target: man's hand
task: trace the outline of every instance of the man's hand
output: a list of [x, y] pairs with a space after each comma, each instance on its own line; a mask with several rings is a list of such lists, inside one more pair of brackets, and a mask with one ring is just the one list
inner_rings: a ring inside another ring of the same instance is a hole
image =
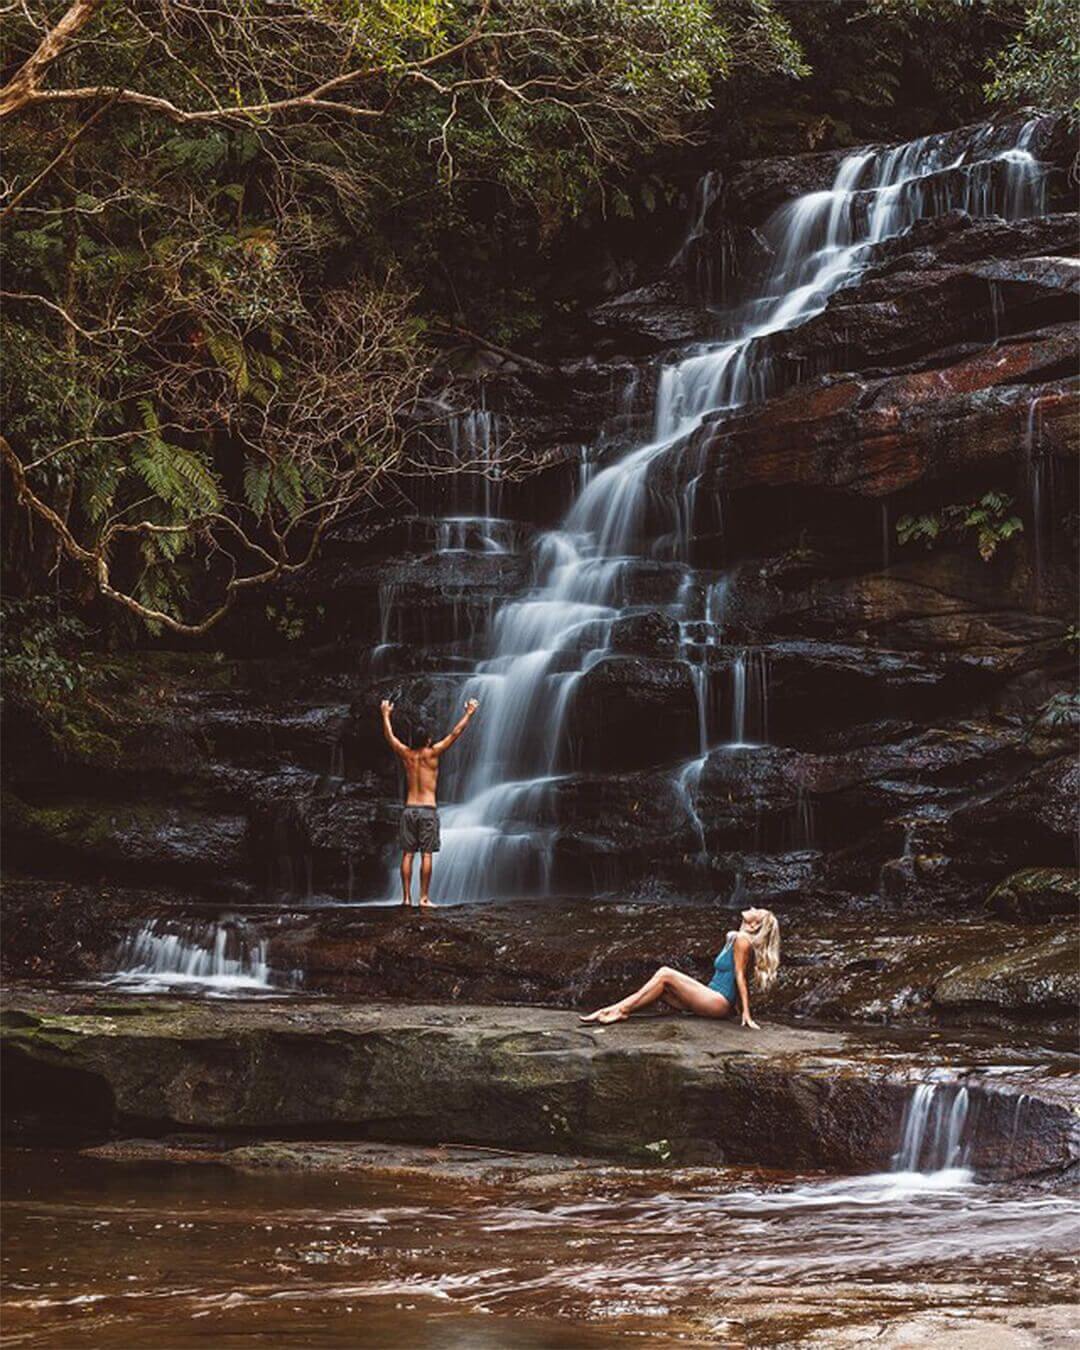
[[474, 698], [470, 698], [466, 703], [465, 708], [466, 714], [470, 716], [476, 712], [479, 706], [478, 700]]
[[381, 711], [386, 717], [393, 713], [394, 704], [388, 699], [383, 699], [381, 703]]

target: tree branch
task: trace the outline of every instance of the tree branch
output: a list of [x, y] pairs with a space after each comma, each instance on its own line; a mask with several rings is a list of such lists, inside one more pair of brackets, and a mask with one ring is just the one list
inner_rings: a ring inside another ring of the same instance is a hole
[[47, 32], [34, 52], [6, 85], [0, 88], [0, 119], [17, 111], [28, 103], [36, 101], [40, 91], [40, 83], [49, 65], [59, 57], [70, 40], [94, 17], [103, 0], [75, 0], [55, 27]]

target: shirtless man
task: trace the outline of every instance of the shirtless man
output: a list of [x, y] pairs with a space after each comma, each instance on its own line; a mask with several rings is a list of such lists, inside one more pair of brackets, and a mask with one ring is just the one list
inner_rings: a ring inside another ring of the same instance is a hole
[[409, 748], [395, 736], [391, 721], [394, 705], [388, 700], [383, 700], [381, 706], [384, 734], [391, 747], [404, 764], [407, 781], [407, 795], [401, 818], [400, 839], [402, 850], [401, 875], [403, 891], [403, 906], [410, 908], [413, 854], [421, 852], [420, 907], [429, 907], [433, 853], [441, 848], [436, 794], [440, 757], [462, 735], [478, 707], [477, 699], [468, 699], [463, 716], [445, 738], [433, 743], [430, 733], [423, 727], [417, 727], [418, 748]]

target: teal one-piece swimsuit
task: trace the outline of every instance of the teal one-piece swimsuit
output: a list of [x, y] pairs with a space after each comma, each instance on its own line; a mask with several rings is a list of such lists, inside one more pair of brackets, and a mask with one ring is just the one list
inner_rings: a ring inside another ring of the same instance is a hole
[[734, 954], [734, 939], [730, 939], [715, 959], [713, 975], [708, 986], [712, 990], [721, 994], [733, 1005], [736, 1003], [736, 988]]

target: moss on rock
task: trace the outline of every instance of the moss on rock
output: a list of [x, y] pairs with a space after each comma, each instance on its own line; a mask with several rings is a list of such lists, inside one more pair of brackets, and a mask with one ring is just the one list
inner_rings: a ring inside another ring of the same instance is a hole
[[1024, 869], [1013, 873], [993, 889], [988, 898], [988, 908], [1001, 917], [1019, 920], [1041, 920], [1058, 915], [1076, 915], [1080, 901], [1080, 869], [1038, 867]]

